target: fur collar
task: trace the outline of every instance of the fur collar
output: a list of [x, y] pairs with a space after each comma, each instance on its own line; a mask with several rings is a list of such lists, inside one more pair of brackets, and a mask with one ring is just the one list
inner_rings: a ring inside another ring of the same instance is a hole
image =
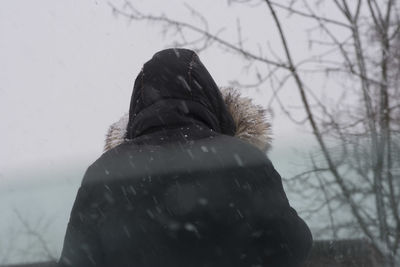
[[[236, 126], [236, 130], [235, 137], [236, 137], [257, 147], [263, 151], [268, 151], [271, 145], [271, 126], [267, 118], [266, 110], [262, 107], [254, 104], [250, 98], [242, 96], [238, 90], [231, 88], [222, 88], [221, 92], [228, 110], [232, 116]], [[106, 137], [104, 151], [107, 151], [117, 146], [125, 141], [126, 132], [129, 118], [129, 114], [127, 113], [109, 127]]]

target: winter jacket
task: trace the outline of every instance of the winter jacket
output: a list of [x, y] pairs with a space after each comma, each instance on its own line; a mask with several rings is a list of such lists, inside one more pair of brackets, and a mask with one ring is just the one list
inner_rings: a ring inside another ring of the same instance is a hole
[[195, 267], [300, 266], [307, 256], [313, 239], [307, 226], [290, 205], [283, 189], [281, 178], [264, 152], [269, 147], [269, 125], [265, 120], [265, 111], [233, 90], [225, 90], [223, 96], [208, 72], [194, 52], [186, 49], [168, 49], [157, 53], [146, 63], [135, 81], [129, 113], [110, 127], [106, 140], [105, 153], [89, 167], [85, 174], [71, 213], [59, 266], [92, 267]]

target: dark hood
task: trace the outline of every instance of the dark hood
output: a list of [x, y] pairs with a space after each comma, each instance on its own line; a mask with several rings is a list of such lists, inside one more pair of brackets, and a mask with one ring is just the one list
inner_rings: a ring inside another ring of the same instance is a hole
[[147, 133], [165, 129], [185, 126], [191, 124], [201, 124], [219, 133], [230, 135], [235, 135], [235, 125], [232, 118], [226, 107], [217, 85], [194, 51], [186, 49], [166, 49], [155, 54], [152, 59], [145, 63], [135, 82], [131, 99], [129, 114], [129, 118], [126, 138], [131, 139]]

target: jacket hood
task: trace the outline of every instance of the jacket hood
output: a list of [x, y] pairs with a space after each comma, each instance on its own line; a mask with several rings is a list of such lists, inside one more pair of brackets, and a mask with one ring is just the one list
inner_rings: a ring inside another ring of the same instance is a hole
[[[223, 102], [226, 107], [227, 111], [232, 118], [235, 127], [234, 136], [257, 147], [263, 151], [268, 151], [271, 146], [271, 126], [267, 116], [267, 111], [262, 106], [254, 104], [250, 98], [242, 96], [238, 90], [231, 88], [222, 88], [221, 90]], [[129, 140], [128, 135], [129, 114], [126, 113], [116, 122], [110, 126], [106, 135], [104, 150], [105, 152]]]
[[209, 73], [195, 52], [187, 49], [166, 49], [155, 54], [149, 61], [144, 64], [142, 69], [135, 81], [130, 106], [126, 139], [133, 139], [144, 134], [167, 128], [181, 126], [186, 126], [190, 124], [202, 124], [216, 132], [228, 135], [234, 135], [236, 130], [233, 119], [227, 110], [218, 87]]

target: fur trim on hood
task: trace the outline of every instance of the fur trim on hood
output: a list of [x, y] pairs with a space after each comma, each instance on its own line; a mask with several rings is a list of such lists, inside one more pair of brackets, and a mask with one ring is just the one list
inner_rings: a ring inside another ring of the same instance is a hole
[[[231, 88], [223, 88], [221, 91], [226, 106], [233, 119], [236, 126], [236, 131], [234, 136], [257, 147], [263, 151], [268, 151], [271, 146], [271, 126], [267, 118], [267, 112], [262, 106], [254, 104], [250, 98], [242, 96], [238, 90]], [[120, 120], [114, 123], [109, 128], [106, 137], [104, 151], [107, 151], [123, 143], [126, 139], [127, 127], [129, 119], [129, 114], [127, 113], [120, 118]]]

